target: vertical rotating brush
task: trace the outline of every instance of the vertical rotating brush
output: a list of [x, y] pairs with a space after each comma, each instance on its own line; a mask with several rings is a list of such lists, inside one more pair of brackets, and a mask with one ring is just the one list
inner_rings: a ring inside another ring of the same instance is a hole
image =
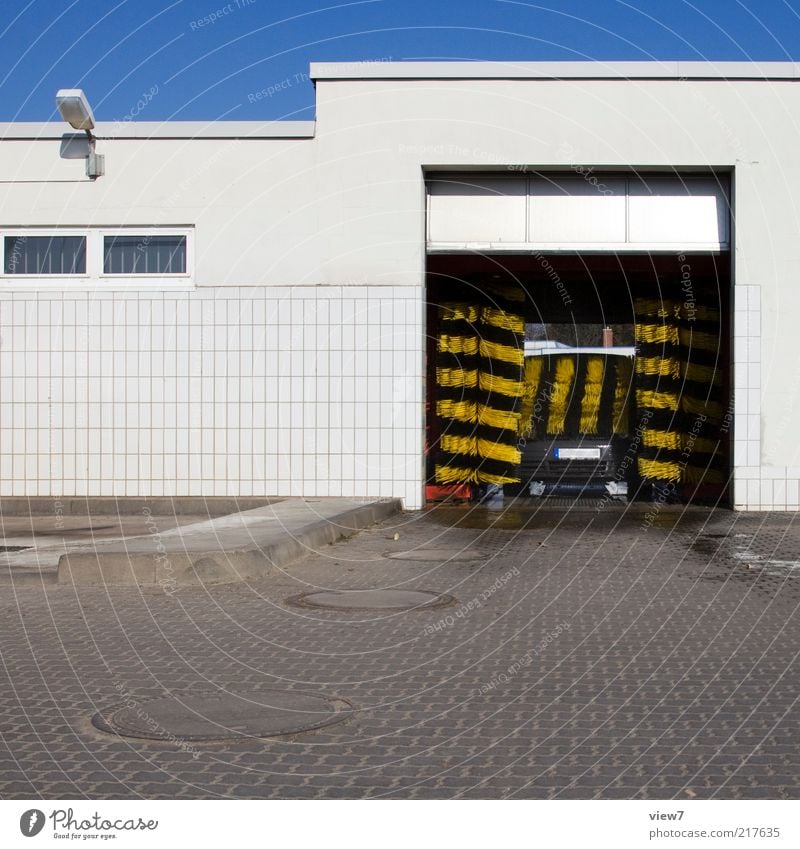
[[523, 439], [542, 439], [550, 437], [613, 436], [628, 436], [629, 429], [630, 388], [632, 368], [629, 358], [602, 354], [581, 355], [571, 354], [528, 357], [525, 364], [523, 394], [520, 407], [519, 437]]
[[682, 447], [682, 418], [680, 414], [681, 370], [679, 328], [680, 306], [672, 300], [649, 298], [637, 298], [634, 304], [635, 318], [635, 335], [637, 355], [635, 360], [637, 409], [647, 420], [637, 459], [638, 472], [646, 480], [679, 483], [681, 478], [680, 460]]
[[437, 347], [437, 394], [436, 411], [441, 421], [441, 434], [435, 472], [437, 484], [465, 483], [502, 485], [519, 481], [518, 468], [521, 458], [518, 442], [520, 403], [523, 393], [524, 337], [524, 289], [516, 286], [489, 285], [467, 302], [441, 304], [440, 310], [440, 330]]
[[636, 401], [640, 414], [645, 413], [647, 422], [637, 460], [639, 473], [643, 479], [678, 484], [722, 483], [724, 476], [719, 431], [722, 418], [721, 391], [722, 380], [718, 362], [720, 347], [720, 315], [716, 308], [667, 299], [639, 298], [635, 302], [637, 356], [636, 361]]
[[[717, 308], [700, 304], [683, 303], [679, 333], [681, 348], [683, 388], [680, 407], [684, 417], [683, 466], [683, 482], [690, 485], [709, 484], [722, 484], [726, 476], [724, 449], [719, 436], [724, 414], [722, 376], [720, 365], [721, 348], [720, 341], [721, 331], [720, 314]], [[703, 295], [702, 291], [698, 294], [709, 304], [717, 293], [711, 290]]]

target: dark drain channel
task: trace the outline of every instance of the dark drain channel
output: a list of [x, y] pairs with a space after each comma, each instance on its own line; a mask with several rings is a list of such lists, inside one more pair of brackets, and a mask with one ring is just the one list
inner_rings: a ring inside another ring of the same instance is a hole
[[426, 591], [386, 589], [374, 589], [370, 590], [355, 590], [337, 591], [331, 590], [306, 592], [287, 599], [287, 603], [297, 607], [341, 611], [400, 611], [438, 608], [452, 605], [456, 601], [452, 596]]
[[164, 698], [142, 702], [133, 707], [118, 707], [103, 715], [98, 713], [92, 719], [93, 725], [103, 731], [126, 737], [167, 741], [217, 741], [290, 735], [321, 728], [344, 720], [351, 713], [351, 706], [344, 701], [315, 693], [270, 690], [262, 691], [250, 698], [232, 694], [193, 695], [181, 698]]

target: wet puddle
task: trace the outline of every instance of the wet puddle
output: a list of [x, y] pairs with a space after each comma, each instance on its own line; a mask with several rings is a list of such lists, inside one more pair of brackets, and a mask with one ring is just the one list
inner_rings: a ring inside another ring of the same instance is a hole
[[[736, 532], [727, 534], [721, 533], [700, 534], [692, 543], [692, 550], [707, 557], [707, 562], [701, 574], [686, 575], [703, 580], [720, 582], [735, 581], [744, 582], [771, 595], [783, 586], [788, 579], [800, 578], [800, 560], [778, 551], [780, 540], [779, 534], [764, 533], [760, 537], [753, 533]], [[800, 583], [795, 588], [794, 597], [800, 590]]]

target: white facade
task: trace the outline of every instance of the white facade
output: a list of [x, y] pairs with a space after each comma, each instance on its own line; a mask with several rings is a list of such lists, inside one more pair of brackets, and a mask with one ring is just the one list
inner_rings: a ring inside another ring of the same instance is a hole
[[[312, 66], [317, 102], [316, 123], [121, 124], [98, 127], [97, 151], [106, 155], [106, 175], [93, 182], [83, 176], [83, 162], [58, 156], [65, 125], [0, 125], [0, 234], [48, 232], [58, 227], [90, 232], [157, 227], [190, 232], [189, 271], [180, 279], [0, 279], [0, 495], [400, 495], [411, 509], [423, 503], [424, 283], [427, 232], [425, 173], [443, 170], [601, 172], [730, 172], [733, 205], [734, 363], [734, 505], [746, 509], [800, 509], [800, 448], [795, 437], [800, 381], [795, 329], [800, 322], [800, 211], [794, 199], [800, 168], [796, 154], [800, 67], [793, 64], [628, 63], [622, 64], [380, 63]], [[605, 248], [620, 249], [616, 230]], [[560, 249], [557, 231], [548, 243]]]

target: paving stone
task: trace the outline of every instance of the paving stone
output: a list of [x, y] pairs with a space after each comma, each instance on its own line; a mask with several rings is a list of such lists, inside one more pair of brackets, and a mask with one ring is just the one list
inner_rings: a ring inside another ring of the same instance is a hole
[[[800, 577], [778, 577], [743, 569], [734, 533], [746, 533], [747, 550], [763, 560], [800, 558], [800, 531], [790, 515], [689, 511], [679, 521], [643, 530], [640, 514], [539, 514], [525, 529], [481, 527], [477, 512], [468, 527], [456, 527], [452, 509], [401, 515], [298, 561], [271, 579], [162, 593], [121, 587], [25, 586], [1, 601], [0, 652], [4, 659], [0, 705], [5, 750], [0, 753], [0, 795], [4, 798], [621, 798], [800, 798], [800, 713], [796, 709], [800, 664], [795, 658], [800, 635]], [[255, 693], [275, 688], [328, 694], [352, 702], [356, 712], [338, 726], [282, 738], [206, 744], [116, 738], [91, 727], [89, 717], [127, 703], [146, 713], [148, 701], [186, 692]], [[351, 612], [295, 608], [286, 600], [303, 592], [392, 589], [444, 593], [459, 600], [450, 608]], [[433, 548], [479, 552], [478, 560], [413, 561], [385, 554]]]

